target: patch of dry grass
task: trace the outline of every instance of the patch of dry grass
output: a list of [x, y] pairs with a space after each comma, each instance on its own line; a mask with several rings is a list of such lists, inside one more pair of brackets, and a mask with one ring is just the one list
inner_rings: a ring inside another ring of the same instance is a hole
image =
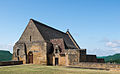
[[111, 71], [99, 70], [84, 69], [74, 68], [68, 68], [60, 66], [49, 66], [35, 65], [18, 65], [14, 66], [1, 66], [0, 69], [0, 74], [120, 74], [120, 72]]

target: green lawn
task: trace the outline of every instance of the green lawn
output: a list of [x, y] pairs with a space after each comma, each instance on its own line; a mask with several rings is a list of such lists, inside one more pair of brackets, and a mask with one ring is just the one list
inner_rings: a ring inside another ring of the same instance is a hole
[[101, 70], [97, 70], [83, 69], [74, 68], [70, 68], [59, 66], [48, 66], [34, 65], [18, 65], [14, 66], [0, 66], [0, 74], [120, 74], [120, 72], [109, 71]]

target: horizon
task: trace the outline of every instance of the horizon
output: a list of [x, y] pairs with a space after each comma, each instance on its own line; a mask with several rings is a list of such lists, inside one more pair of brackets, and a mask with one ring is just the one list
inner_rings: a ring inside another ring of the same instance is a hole
[[32, 18], [38, 21], [47, 25], [63, 32], [66, 32], [68, 28], [70, 32], [73, 37], [80, 47], [80, 48], [84, 48], [87, 49], [87, 54], [93, 54], [99, 56], [103, 56], [112, 55], [118, 53], [120, 53], [120, 29], [119, 31], [120, 23], [120, 1], [118, 0], [75, 0], [77, 1], [71, 0], [65, 0], [67, 1], [62, 0], [58, 1], [52, 0], [53, 1], [43, 0], [45, 1], [39, 0], [40, 1], [34, 0], [28, 0], [24, 1], [24, 0], [19, 1], [13, 0], [14, 1], [4, 0], [5, 1], [0, 1], [0, 10], [1, 8], [0, 17], [1, 15], [0, 22], [1, 25], [0, 30], [1, 37], [0, 40], [0, 50], [7, 50], [11, 52], [12, 54], [13, 50], [14, 43], [17, 42], [20, 37], [25, 29], [30, 19]]

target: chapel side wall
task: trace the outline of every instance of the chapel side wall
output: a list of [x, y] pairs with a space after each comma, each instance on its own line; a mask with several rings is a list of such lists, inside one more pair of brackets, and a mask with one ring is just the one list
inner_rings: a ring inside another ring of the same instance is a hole
[[53, 65], [53, 57], [54, 59], [53, 54], [48, 54], [47, 57], [47, 64], [49, 65]]
[[86, 56], [87, 58], [86, 53], [86, 49], [80, 49], [79, 52], [79, 62], [86, 62], [87, 60], [87, 59]]
[[12, 59], [13, 61], [17, 61], [18, 59], [17, 58], [16, 51], [17, 53], [16, 49], [16, 45], [14, 45], [13, 50], [13, 54]]
[[52, 54], [52, 56], [50, 56], [50, 57], [52, 61], [51, 60], [52, 65], [55, 65], [55, 58], [59, 58], [58, 59], [58, 65], [61, 66], [65, 66], [69, 65], [68, 62], [69, 62], [68, 59], [68, 55], [62, 54], [60, 54], [56, 57]]
[[47, 53], [46, 49], [47, 51], [47, 46], [46, 42], [41, 42], [37, 43], [32, 43], [32, 45], [30, 49], [27, 53], [28, 55], [29, 51], [32, 51], [33, 53], [33, 64], [40, 64], [47, 65]]
[[59, 65], [62, 66], [67, 66], [68, 64], [68, 55], [64, 54], [61, 54], [59, 57]]
[[87, 55], [86, 57], [87, 61], [85, 62], [97, 62], [97, 59], [96, 55]]
[[71, 65], [78, 64], [79, 62], [79, 51], [75, 49], [69, 49], [67, 50], [68, 58], [68, 64]]
[[53, 65], [53, 50], [54, 52], [53, 45], [49, 42], [47, 42], [47, 52], [46, 50], [47, 54], [47, 65]]
[[[20, 50], [20, 54], [19, 52], [20, 56], [19, 59], [21, 62], [22, 60], [24, 64], [28, 62], [27, 58], [28, 60], [27, 55], [28, 51], [31, 49], [32, 45], [32, 43], [39, 42], [44, 42], [44, 40], [42, 36], [38, 30], [36, 26], [33, 22], [31, 19], [27, 26], [20, 38], [16, 43], [13, 48], [13, 60], [19, 61], [18, 60], [17, 56], [18, 58], [17, 51], [19, 48]], [[42, 48], [45, 49], [45, 48], [46, 47]]]
[[[23, 61], [23, 64], [27, 63], [26, 62], [26, 56], [27, 58], [25, 51], [25, 45], [22, 43], [16, 43], [13, 48], [13, 55], [12, 60], [15, 61]], [[17, 53], [18, 51], [19, 49], [19, 54]], [[18, 58], [19, 58], [19, 59], [18, 60]]]
[[43, 37], [42, 36], [38, 30], [36, 26], [33, 22], [31, 19], [23, 33], [18, 41], [18, 42], [29, 43], [27, 42], [32, 42], [35, 41], [33, 42], [40, 41], [44, 41]]

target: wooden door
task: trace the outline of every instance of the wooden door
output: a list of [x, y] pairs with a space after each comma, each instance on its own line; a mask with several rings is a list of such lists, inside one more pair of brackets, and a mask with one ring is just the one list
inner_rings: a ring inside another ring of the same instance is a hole
[[55, 65], [58, 65], [58, 58], [55, 58]]
[[34, 53], [30, 52], [28, 54], [28, 63], [33, 63], [33, 54]]

